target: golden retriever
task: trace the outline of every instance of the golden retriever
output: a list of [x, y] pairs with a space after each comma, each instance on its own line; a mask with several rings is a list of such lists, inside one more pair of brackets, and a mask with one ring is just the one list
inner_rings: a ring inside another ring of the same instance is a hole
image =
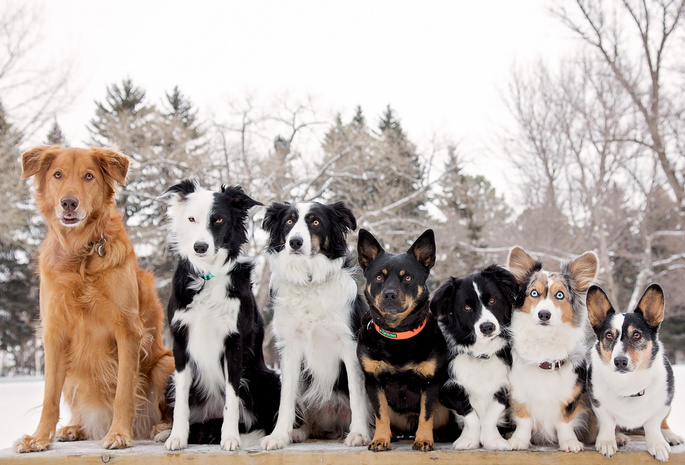
[[[83, 149], [43, 145], [22, 154], [22, 178], [35, 177], [35, 200], [47, 223], [47, 233], [39, 249], [40, 309], [45, 359], [45, 389], [41, 418], [35, 434], [18, 439], [14, 447], [17, 452], [43, 451], [55, 440], [101, 439], [102, 446], [109, 449], [131, 447], [133, 438], [150, 438], [154, 426], [160, 421], [165, 404], [164, 392], [174, 366], [172, 353], [162, 343], [163, 310], [153, 286], [154, 279], [151, 273], [141, 271], [114, 200], [116, 183], [125, 184], [130, 159], [115, 151], [101, 148]], [[72, 413], [71, 423], [55, 434], [62, 394]]]

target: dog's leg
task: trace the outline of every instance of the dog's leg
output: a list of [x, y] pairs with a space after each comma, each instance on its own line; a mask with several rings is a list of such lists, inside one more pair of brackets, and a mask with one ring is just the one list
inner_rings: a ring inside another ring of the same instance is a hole
[[369, 444], [368, 449], [376, 452], [390, 450], [391, 434], [390, 416], [389, 407], [385, 393], [381, 390], [379, 386], [374, 384], [370, 383], [367, 376], [366, 388], [375, 416], [375, 431], [374, 436]]
[[612, 457], [617, 451], [618, 447], [616, 437], [617, 437], [616, 422], [612, 415], [608, 412], [600, 408], [593, 408], [594, 412], [598, 422], [599, 429], [595, 444], [596, 450], [606, 457]]
[[297, 345], [292, 343], [289, 344], [285, 343], [281, 350], [281, 364], [282, 382], [279, 411], [276, 425], [272, 433], [261, 440], [261, 447], [266, 450], [282, 449], [286, 445], [290, 443], [292, 439], [292, 433], [295, 420], [295, 411], [303, 353]]
[[356, 342], [349, 341], [343, 355], [348, 381], [349, 394], [351, 413], [350, 431], [345, 440], [346, 446], [362, 446], [368, 444], [370, 437], [370, 421], [368, 401], [364, 385], [364, 374], [359, 364], [359, 360], [356, 353]]
[[427, 390], [422, 393], [421, 400], [421, 408], [419, 416], [419, 422], [413, 445], [413, 450], [425, 451], [429, 451], [433, 450], [434, 446], [433, 436], [434, 416], [439, 386], [430, 385]]
[[237, 357], [230, 357], [230, 355], [240, 354], [240, 346], [239, 335], [228, 336], [225, 342], [224, 372], [226, 381], [225, 390], [225, 402], [222, 427], [221, 432], [221, 446], [223, 450], [232, 451], [238, 450], [241, 446], [239, 431], [240, 414], [239, 399], [238, 395], [242, 370], [242, 364], [240, 359], [236, 360]]
[[504, 439], [499, 432], [497, 425], [505, 409], [506, 406], [495, 400], [490, 402], [489, 402], [484, 413], [480, 419], [480, 441], [485, 449], [496, 450], [511, 450], [511, 447], [507, 440]]
[[662, 420], [660, 416], [654, 416], [644, 424], [645, 439], [646, 441], [648, 452], [656, 459], [662, 462], [669, 461], [670, 446], [661, 431], [661, 426]]
[[532, 435], [533, 426], [533, 421], [525, 403], [519, 402], [512, 398], [511, 403], [513, 417], [516, 425], [516, 430], [508, 441], [513, 450], [525, 450], [529, 448]]
[[563, 451], [576, 453], [582, 451], [584, 447], [582, 442], [578, 440], [574, 428], [574, 422], [572, 421], [567, 422], [562, 420], [558, 422], [556, 426], [558, 443], [559, 443], [559, 449]]
[[462, 450], [477, 449], [480, 445], [480, 420], [475, 410], [472, 410], [464, 416], [464, 427], [458, 439], [453, 444], [453, 448], [457, 450]]
[[192, 379], [191, 368], [184, 364], [180, 371], [174, 372], [175, 403], [174, 407], [172, 428], [171, 433], [165, 443], [165, 447], [169, 450], [178, 450], [187, 448], [189, 429], [189, 396]]
[[27, 435], [16, 441], [14, 447], [16, 452], [44, 451], [48, 447], [51, 441], [51, 437], [55, 430], [59, 417], [60, 400], [66, 374], [66, 363], [64, 356], [66, 349], [66, 342], [57, 335], [62, 333], [62, 329], [55, 330], [48, 328], [46, 323], [43, 340], [45, 364], [45, 381], [43, 406], [38, 427], [32, 436]]
[[664, 437], [668, 443], [672, 446], [683, 444], [685, 441], [682, 437], [673, 432], [670, 428], [667, 422], [667, 418], [664, 418], [661, 425], [661, 430]]

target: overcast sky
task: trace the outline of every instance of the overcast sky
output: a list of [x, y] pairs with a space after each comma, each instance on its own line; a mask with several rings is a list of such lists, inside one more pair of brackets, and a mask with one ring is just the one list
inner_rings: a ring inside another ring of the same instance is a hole
[[342, 113], [348, 120], [356, 105], [361, 105], [369, 123], [375, 125], [387, 104], [392, 105], [411, 139], [420, 145], [437, 132], [462, 142], [475, 159], [484, 155], [483, 147], [492, 141], [495, 127], [508, 118], [500, 94], [506, 87], [513, 62], [523, 66], [540, 58], [554, 60], [576, 47], [568, 31], [546, 11], [547, 0], [349, 1], [215, 1], [69, 0], [49, 1], [31, 0], [40, 12], [41, 43], [35, 53], [54, 63], [70, 61], [74, 67], [72, 87], [77, 91], [72, 105], [58, 119], [71, 145], [87, 144], [86, 123], [94, 116], [94, 100], [103, 100], [108, 86], [128, 77], [146, 90], [151, 101], [159, 104], [164, 94], [176, 85], [199, 107], [201, 117], [217, 111], [230, 99], [249, 93], [266, 98], [285, 93], [312, 96], [319, 108]]

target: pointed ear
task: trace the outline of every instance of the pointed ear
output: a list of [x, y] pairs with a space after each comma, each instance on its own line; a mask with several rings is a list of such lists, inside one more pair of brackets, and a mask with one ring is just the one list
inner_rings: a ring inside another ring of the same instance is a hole
[[357, 226], [356, 219], [352, 211], [346, 206], [344, 202], [340, 201], [335, 203], [330, 206], [334, 211], [338, 220], [338, 223], [344, 225], [347, 230], [356, 230]]
[[381, 245], [371, 233], [364, 229], [360, 229], [358, 236], [357, 246], [358, 256], [358, 262], [364, 271], [372, 261], [385, 252]]
[[42, 169], [51, 162], [53, 158], [50, 154], [51, 151], [61, 149], [61, 146], [39, 146], [23, 153], [21, 157], [22, 163], [22, 179], [26, 179], [37, 174]]
[[434, 233], [432, 229], [427, 229], [414, 243], [406, 253], [414, 255], [418, 262], [422, 264], [429, 271], [434, 265], [436, 261], [436, 249]]
[[588, 289], [594, 280], [598, 270], [598, 257], [593, 251], [588, 251], [569, 263], [568, 268], [570, 272], [576, 288], [577, 292], [583, 292]]
[[95, 148], [93, 150], [99, 159], [100, 165], [106, 175], [110, 176], [113, 180], [122, 185], [126, 185], [126, 177], [128, 172], [130, 161], [128, 157], [114, 150], [103, 148]]
[[185, 201], [188, 195], [196, 190], [197, 186], [196, 182], [189, 180], [184, 180], [179, 183], [168, 188], [161, 194], [160, 193], [159, 198], [166, 199], [172, 204], [178, 204]]
[[520, 246], [516, 246], [510, 250], [508, 261], [508, 270], [512, 273], [519, 284], [524, 284], [526, 283], [531, 272], [536, 269], [541, 269], [541, 263], [533, 258]]
[[653, 327], [658, 327], [664, 318], [664, 314], [665, 300], [662, 288], [657, 284], [651, 284], [645, 291], [639, 302], [635, 312], [642, 314], [648, 324]]
[[593, 328], [597, 328], [606, 318], [610, 312], [615, 312], [612, 305], [604, 291], [599, 286], [591, 285], [587, 293], [586, 302], [589, 320]]
[[222, 193], [228, 196], [230, 205], [240, 210], [247, 211], [251, 208], [258, 205], [263, 205], [262, 203], [255, 200], [248, 196], [244, 191], [241, 186], [235, 186], [227, 187], [224, 185], [221, 186]]
[[291, 206], [287, 203], [274, 203], [268, 207], [265, 213], [264, 218], [262, 222], [262, 228], [270, 234], [273, 234], [281, 222], [283, 216]]

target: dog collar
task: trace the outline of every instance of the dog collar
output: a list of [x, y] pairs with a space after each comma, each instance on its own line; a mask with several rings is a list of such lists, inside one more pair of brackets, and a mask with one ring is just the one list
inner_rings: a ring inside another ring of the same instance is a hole
[[641, 397], [645, 395], [645, 389], [642, 390], [634, 394], [625, 396], [626, 397]]
[[548, 362], [548, 361], [540, 363], [539, 366], [541, 369], [554, 371], [559, 369], [565, 364], [565, 360], [560, 360], [556, 361]]
[[202, 275], [201, 276], [202, 279], [206, 281], [207, 281], [214, 277], [214, 276], [210, 271], [210, 273]]
[[479, 359], [486, 360], [491, 358], [490, 355], [486, 354], [477, 354], [469, 350], [464, 350], [462, 353], [469, 356]]
[[106, 240], [104, 230], [101, 234], [100, 238], [95, 242], [89, 242], [89, 246], [94, 249], [97, 245], [97, 254], [101, 257], [105, 257], [106, 253], [104, 247], [107, 241]]
[[371, 321], [377, 332], [383, 336], [389, 339], [400, 340], [408, 339], [416, 335], [422, 331], [426, 325], [428, 319], [426, 318], [420, 326], [413, 330], [401, 332], [393, 332], [385, 330], [378, 326], [375, 322]]

